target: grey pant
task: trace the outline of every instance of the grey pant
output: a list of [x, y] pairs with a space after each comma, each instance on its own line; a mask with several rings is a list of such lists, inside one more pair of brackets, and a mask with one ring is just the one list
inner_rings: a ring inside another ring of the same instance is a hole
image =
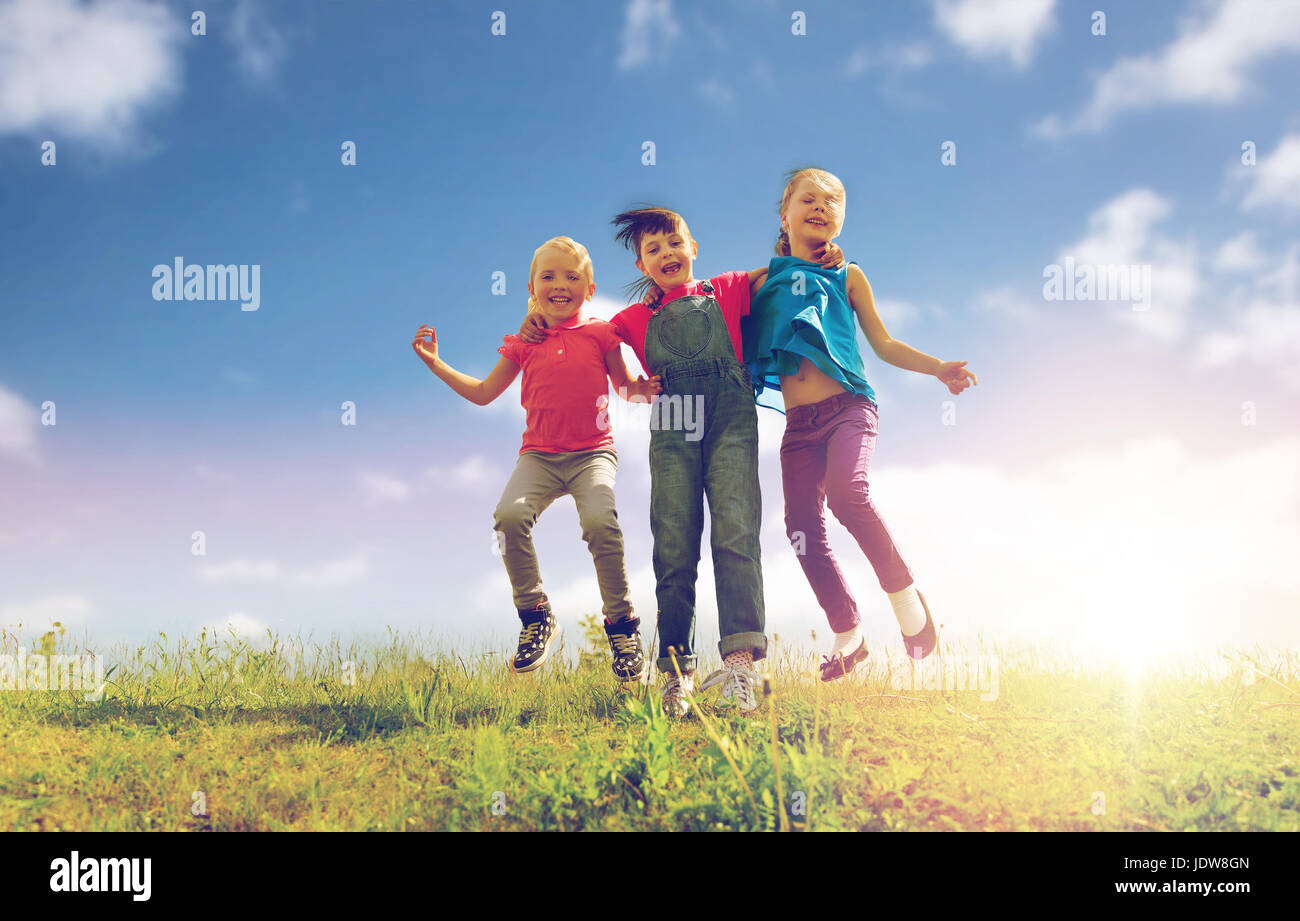
[[624, 559], [624, 545], [615, 507], [614, 486], [618, 456], [609, 449], [552, 454], [531, 451], [521, 454], [495, 511], [495, 525], [517, 609], [530, 610], [546, 599], [531, 535], [537, 517], [559, 496], [570, 493], [575, 499], [583, 535], [594, 560], [605, 615], [612, 623], [631, 615], [632, 609]]

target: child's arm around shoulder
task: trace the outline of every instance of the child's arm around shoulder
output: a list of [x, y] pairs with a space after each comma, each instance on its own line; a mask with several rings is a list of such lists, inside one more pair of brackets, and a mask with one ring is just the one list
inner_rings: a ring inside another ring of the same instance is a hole
[[[823, 266], [836, 269], [844, 263], [843, 252], [839, 246], [833, 242], [829, 241], [817, 249], [813, 254], [817, 263]], [[770, 262], [769, 265], [748, 272], [751, 297], [759, 292], [766, 280], [769, 272]]]
[[850, 264], [847, 271], [848, 297], [862, 329], [875, 354], [883, 361], [903, 369], [936, 376], [955, 394], [978, 382], [974, 374], [963, 367], [967, 362], [946, 362], [922, 352], [890, 336], [877, 311], [871, 286], [862, 270], [855, 264]]
[[457, 370], [442, 360], [439, 354], [436, 333], [432, 326], [427, 324], [420, 328], [412, 344], [415, 351], [431, 371], [462, 397], [477, 405], [487, 405], [501, 395], [519, 374], [521, 366], [504, 354], [509, 348], [508, 342], [498, 350], [503, 355], [486, 379], [480, 380]]

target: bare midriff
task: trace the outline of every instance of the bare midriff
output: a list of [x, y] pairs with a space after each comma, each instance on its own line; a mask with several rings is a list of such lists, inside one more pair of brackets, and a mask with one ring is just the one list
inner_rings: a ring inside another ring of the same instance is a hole
[[819, 402], [847, 391], [842, 385], [827, 375], [805, 356], [797, 373], [781, 376], [781, 390], [786, 410], [798, 406]]

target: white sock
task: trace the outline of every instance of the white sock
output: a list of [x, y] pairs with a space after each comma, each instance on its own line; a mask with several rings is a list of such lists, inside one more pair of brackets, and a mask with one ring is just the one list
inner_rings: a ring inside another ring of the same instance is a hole
[[926, 621], [925, 610], [913, 583], [904, 589], [897, 592], [887, 594], [902, 632], [906, 636], [915, 636], [924, 628]]
[[831, 660], [841, 653], [847, 656], [858, 649], [862, 643], [862, 637], [860, 626], [856, 625], [848, 631], [835, 634], [835, 642], [830, 655]]

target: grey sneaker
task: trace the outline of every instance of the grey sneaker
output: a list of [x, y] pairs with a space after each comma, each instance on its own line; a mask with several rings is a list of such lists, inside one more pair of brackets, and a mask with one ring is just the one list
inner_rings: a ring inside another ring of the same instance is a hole
[[707, 676], [700, 686], [701, 691], [717, 686], [723, 699], [736, 704], [741, 711], [754, 711], [757, 707], [755, 692], [761, 685], [761, 676], [753, 669], [740, 666], [725, 666]]
[[689, 711], [688, 695], [692, 694], [693, 677], [690, 673], [679, 676], [675, 674], [669, 675], [661, 691], [661, 701], [664, 711], [668, 716], [678, 718], [685, 717]]

